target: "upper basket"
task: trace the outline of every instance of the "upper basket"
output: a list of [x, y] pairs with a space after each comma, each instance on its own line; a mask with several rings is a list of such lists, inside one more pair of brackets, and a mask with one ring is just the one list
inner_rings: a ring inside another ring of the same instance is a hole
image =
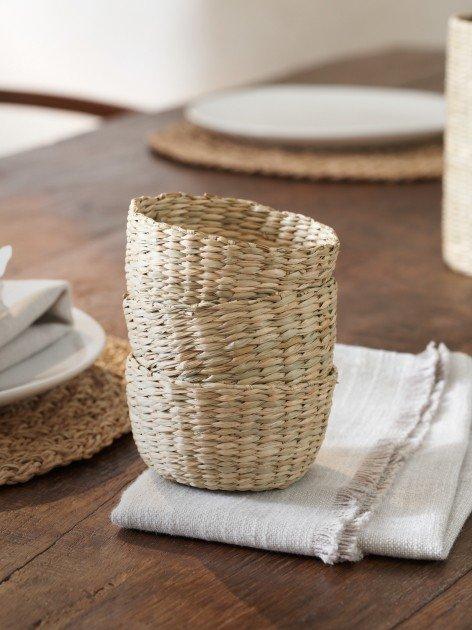
[[332, 276], [339, 248], [339, 241], [333, 229], [305, 216], [289, 212], [280, 212], [250, 201], [209, 195], [197, 196], [180, 193], [172, 193], [151, 197], [142, 197], [132, 200], [128, 217], [126, 267], [128, 293], [147, 298], [189, 304], [205, 301], [215, 302], [239, 299], [255, 298], [284, 290], [298, 290], [323, 284]]

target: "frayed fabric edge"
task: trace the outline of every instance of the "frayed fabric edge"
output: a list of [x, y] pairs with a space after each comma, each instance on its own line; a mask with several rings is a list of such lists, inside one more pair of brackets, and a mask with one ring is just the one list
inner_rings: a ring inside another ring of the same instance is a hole
[[395, 425], [390, 438], [379, 441], [366, 458], [354, 477], [351, 484], [339, 492], [335, 501], [337, 514], [336, 523], [316, 537], [313, 553], [328, 564], [346, 561], [357, 561], [363, 558], [363, 554], [358, 542], [360, 533], [372, 516], [382, 497], [394, 480], [400, 468], [405, 462], [420, 446], [435, 416], [444, 388], [449, 361], [449, 351], [442, 343], [439, 347], [432, 341], [420, 356], [423, 363], [416, 372], [411, 388], [410, 395], [405, 397], [409, 404], [400, 415]]

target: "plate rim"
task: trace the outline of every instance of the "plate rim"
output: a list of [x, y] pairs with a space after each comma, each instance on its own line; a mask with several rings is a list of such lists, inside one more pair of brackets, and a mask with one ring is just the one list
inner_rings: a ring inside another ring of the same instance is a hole
[[[96, 345], [95, 349], [91, 351], [91, 345], [89, 352], [85, 357], [83, 361], [78, 363], [59, 375], [54, 375], [46, 378], [34, 380], [18, 386], [0, 391], [0, 407], [8, 404], [12, 404], [19, 401], [45, 392], [53, 388], [70, 380], [84, 371], [93, 364], [103, 351], [106, 343], [106, 335], [102, 325], [86, 312], [76, 307], [72, 307], [73, 323], [72, 330], [77, 330], [84, 321], [90, 326], [91, 334]], [[22, 390], [26, 390], [23, 396]], [[46, 348], [41, 351], [39, 352], [44, 352]], [[34, 388], [34, 391], [28, 391]]]

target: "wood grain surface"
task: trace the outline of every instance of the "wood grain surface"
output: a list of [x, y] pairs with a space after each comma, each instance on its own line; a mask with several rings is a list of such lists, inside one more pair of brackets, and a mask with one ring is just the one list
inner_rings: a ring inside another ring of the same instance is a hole
[[[59, 469], [25, 484], [0, 490], [0, 628], [9, 628], [394, 628], [471, 628], [472, 524], [466, 525], [447, 562], [424, 562], [370, 557], [357, 564], [328, 567], [317, 560], [212, 543], [119, 530], [109, 523], [109, 515], [123, 488], [144, 468], [130, 437], [125, 437], [91, 460]], [[53, 277], [68, 279], [73, 285], [75, 304], [94, 315], [111, 334], [126, 335], [121, 309], [126, 211], [131, 197], [167, 191], [205, 192], [254, 199], [279, 209], [303, 212], [335, 227], [342, 244], [337, 275], [339, 286], [339, 341], [405, 351], [419, 351], [432, 339], [445, 342], [453, 349], [472, 353], [471, 317], [472, 280], [449, 271], [442, 263], [440, 249], [440, 182], [428, 182], [393, 185], [375, 184], [311, 183], [216, 172], [181, 166], [151, 156], [146, 147], [146, 135], [181, 115], [176, 111], [152, 115], [131, 115], [104, 124], [98, 131], [0, 161], [0, 243], [12, 243], [15, 251], [9, 272], [14, 278]], [[405, 86], [442, 89], [444, 56], [437, 52], [389, 51], [297, 73], [291, 80]]]

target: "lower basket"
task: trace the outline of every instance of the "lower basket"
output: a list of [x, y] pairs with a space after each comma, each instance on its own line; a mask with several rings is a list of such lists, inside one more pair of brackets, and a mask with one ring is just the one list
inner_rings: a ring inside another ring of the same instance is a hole
[[183, 484], [207, 489], [239, 491], [252, 490], [256, 491], [287, 487], [303, 475], [314, 460], [325, 434], [336, 378], [336, 369], [323, 379], [291, 386], [277, 384], [257, 386], [222, 383], [193, 383], [171, 379], [141, 366], [131, 354], [127, 362], [128, 399], [133, 436], [144, 462], [162, 476]]

